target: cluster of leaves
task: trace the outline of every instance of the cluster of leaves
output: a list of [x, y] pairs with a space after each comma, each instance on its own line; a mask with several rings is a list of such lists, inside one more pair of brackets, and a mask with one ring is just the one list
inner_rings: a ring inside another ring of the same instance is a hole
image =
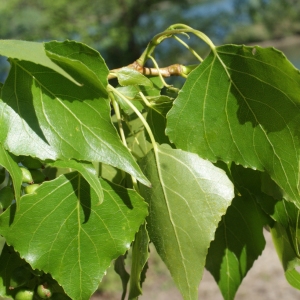
[[[72, 41], [40, 43], [9, 40], [0, 41], [0, 54], [8, 57], [11, 65], [9, 76], [1, 88], [0, 111], [0, 156], [1, 174], [0, 199], [3, 211], [0, 215], [0, 234], [7, 240], [0, 256], [0, 295], [17, 299], [16, 292], [24, 286], [33, 289], [45, 281], [54, 286], [54, 295], [63, 292], [72, 299], [88, 299], [97, 288], [108, 267], [115, 261], [115, 268], [122, 278], [124, 299], [129, 285], [128, 299], [136, 299], [142, 292], [142, 284], [146, 275], [149, 241], [153, 242], [157, 251], [169, 270], [184, 299], [197, 299], [198, 287], [205, 267], [212, 273], [225, 299], [232, 299], [246, 274], [265, 247], [263, 227], [269, 228], [288, 281], [293, 287], [300, 288], [300, 275], [295, 269], [299, 262], [298, 228], [300, 202], [299, 183], [300, 74], [288, 61], [282, 53], [272, 48], [266, 48], [229, 45], [215, 47], [203, 33], [179, 24], [154, 37], [136, 63], [110, 72], [99, 53], [86, 45]], [[188, 78], [180, 91], [167, 85], [152, 54], [158, 44], [166, 38], [174, 37], [186, 46], [178, 36], [182, 33], [193, 33], [204, 40], [211, 48], [211, 52], [204, 60], [189, 48], [201, 62], [198, 66], [179, 66], [168, 70]], [[14, 288], [11, 283], [15, 268], [23, 265], [32, 271], [41, 271], [46, 277], [32, 276]], [[129, 249], [133, 252], [130, 277], [125, 269], [125, 254]], [[149, 57], [156, 67], [151, 70], [143, 67]], [[108, 84], [108, 78], [118, 78], [118, 86]], [[162, 93], [166, 87], [173, 91], [169, 94]], [[32, 176], [38, 170], [41, 179]], [[28, 191], [29, 187], [36, 183], [40, 185]], [[35, 166], [28, 165], [28, 161], [35, 162]]]

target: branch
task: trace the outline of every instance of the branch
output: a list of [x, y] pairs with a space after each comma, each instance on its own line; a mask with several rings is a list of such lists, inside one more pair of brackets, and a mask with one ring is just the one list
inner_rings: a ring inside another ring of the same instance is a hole
[[[159, 73], [164, 77], [177, 76], [181, 76], [186, 77], [190, 71], [194, 69], [197, 65], [189, 66], [185, 66], [178, 64], [174, 64], [167, 67], [157, 69], [155, 68], [149, 68], [141, 66], [136, 60], [134, 63], [128, 65], [127, 67], [131, 68], [139, 72], [144, 75], [149, 76], [157, 76], [160, 74]], [[117, 77], [117, 73], [123, 68], [120, 68], [116, 69], [110, 70], [110, 74], [108, 76], [108, 80], [112, 79]]]

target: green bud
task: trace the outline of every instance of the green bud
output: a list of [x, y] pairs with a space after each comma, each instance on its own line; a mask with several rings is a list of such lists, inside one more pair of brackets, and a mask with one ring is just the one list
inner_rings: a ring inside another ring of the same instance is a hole
[[22, 182], [27, 183], [32, 183], [33, 181], [33, 179], [29, 170], [25, 168], [21, 167], [20, 168], [22, 172]]
[[37, 293], [40, 298], [45, 299], [49, 299], [52, 295], [52, 290], [50, 286], [45, 282], [45, 283], [38, 285], [37, 289]]
[[32, 184], [27, 186], [26, 186], [24, 190], [25, 193], [28, 194], [33, 194], [35, 191], [40, 185], [38, 184]]
[[15, 300], [32, 300], [34, 296], [34, 291], [28, 288], [23, 288], [21, 289], [17, 292], [15, 296]]

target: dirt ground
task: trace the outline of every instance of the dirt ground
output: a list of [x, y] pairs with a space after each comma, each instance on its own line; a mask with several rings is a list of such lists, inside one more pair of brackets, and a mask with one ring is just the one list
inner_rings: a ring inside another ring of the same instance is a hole
[[[253, 267], [249, 272], [243, 282], [236, 296], [235, 300], [279, 300], [277, 299], [291, 300], [300, 299], [300, 291], [293, 288], [286, 282], [282, 267], [279, 261], [271, 240], [270, 234], [266, 231], [265, 235], [267, 244], [263, 253], [255, 263]], [[147, 273], [147, 277], [143, 287], [143, 295], [138, 299], [143, 300], [183, 300], [180, 294], [176, 289], [168, 272], [162, 264], [151, 266]], [[221, 300], [223, 299], [213, 278], [206, 270], [199, 288], [199, 299], [206, 300]], [[112, 291], [95, 295], [90, 299], [95, 300], [103, 299], [108, 300], [117, 300], [121, 299], [121, 293], [116, 293]]]

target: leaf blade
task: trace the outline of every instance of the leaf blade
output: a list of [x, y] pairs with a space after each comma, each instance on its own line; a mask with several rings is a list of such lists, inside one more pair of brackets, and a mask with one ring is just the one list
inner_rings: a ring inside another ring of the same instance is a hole
[[[19, 124], [15, 124], [10, 114], [2, 113], [6, 127], [1, 129], [2, 142], [6, 145], [11, 152], [17, 155], [28, 155], [45, 159], [73, 159], [89, 161], [101, 161], [121, 169], [132, 175], [145, 184], [150, 184], [128, 150], [122, 143], [110, 119], [110, 105], [106, 94], [101, 89], [93, 87], [94, 83], [90, 83], [87, 78], [81, 78], [85, 85], [80, 87], [73, 84], [60, 75], [45, 68], [31, 63], [23, 62], [13, 62], [13, 67], [9, 79], [4, 86], [6, 93], [2, 92], [4, 106], [20, 118]], [[16, 85], [14, 78], [19, 72], [23, 77]]]
[[132, 248], [132, 262], [130, 278], [130, 283], [129, 294], [128, 299], [135, 299], [142, 294], [142, 284], [143, 280], [142, 276], [145, 276], [145, 271], [147, 267], [147, 263], [149, 256], [149, 244], [150, 240], [146, 228], [146, 224], [143, 224], [137, 234], [134, 242]]
[[76, 81], [66, 72], [56, 64], [51, 61], [46, 55], [43, 43], [32, 42], [28, 41], [14, 40], [0, 40], [0, 54], [9, 58], [12, 58], [20, 60], [29, 61], [49, 68], [55, 71], [74, 83], [79, 85], [80, 84]]
[[255, 169], [267, 171], [275, 182], [285, 191], [286, 197], [300, 206], [300, 196], [298, 183], [299, 163], [299, 146], [300, 102], [298, 96], [300, 92], [300, 74], [287, 60], [282, 53], [271, 48], [267, 48], [227, 45], [216, 48], [216, 55], [211, 53], [204, 62], [190, 74], [184, 87], [175, 102], [173, 107], [167, 117], [168, 121], [167, 132], [172, 142], [182, 149], [197, 153], [202, 157], [215, 161], [220, 159], [226, 162], [233, 161], [238, 164]]
[[0, 233], [5, 236], [8, 244], [13, 245], [23, 258], [31, 264], [33, 268], [39, 269], [51, 274], [63, 287], [66, 293], [73, 299], [88, 299], [97, 288], [101, 279], [112, 260], [125, 253], [133, 239], [135, 234], [147, 215], [147, 205], [136, 192], [102, 181], [101, 183], [104, 193], [104, 202], [99, 206], [97, 196], [85, 181], [76, 173], [70, 173], [65, 176], [63, 175], [52, 181], [43, 183], [34, 194], [23, 196], [19, 210], [14, 212], [14, 205], [0, 216]]
[[197, 299], [198, 287], [204, 267], [205, 259], [210, 242], [214, 237], [214, 233], [222, 214], [224, 214], [233, 197], [233, 186], [223, 171], [215, 167], [209, 162], [201, 159], [197, 155], [179, 150], [175, 150], [168, 147], [158, 146], [158, 153], [155, 158], [152, 152], [148, 154], [142, 163], [145, 171], [152, 183], [152, 189], [141, 187], [141, 193], [149, 204], [150, 211], [147, 221], [147, 226], [150, 238], [153, 242], [159, 254], [167, 266], [177, 286], [185, 299]]
[[100, 205], [103, 201], [104, 196], [100, 181], [99, 182], [98, 176], [95, 169], [91, 163], [82, 162], [78, 162], [73, 160], [66, 161], [62, 161], [58, 160], [53, 163], [49, 164], [49, 165], [53, 167], [64, 168], [70, 168], [75, 170], [79, 172], [91, 186], [97, 195], [99, 199], [99, 203]]
[[215, 237], [210, 246], [206, 260], [206, 268], [213, 276], [220, 289], [225, 300], [233, 300], [238, 289], [243, 280], [255, 261], [261, 254], [265, 246], [265, 241], [263, 233], [263, 229], [269, 220], [257, 202], [257, 198], [264, 200], [265, 196], [260, 189], [260, 172], [234, 165], [231, 168], [231, 173], [235, 186], [238, 191], [238, 195], [236, 195], [226, 213], [222, 218], [216, 231]]
[[123, 67], [117, 72], [117, 76], [120, 84], [121, 86], [140, 85], [149, 87], [153, 87], [152, 81], [142, 74], [136, 70], [132, 68], [128, 67]]

